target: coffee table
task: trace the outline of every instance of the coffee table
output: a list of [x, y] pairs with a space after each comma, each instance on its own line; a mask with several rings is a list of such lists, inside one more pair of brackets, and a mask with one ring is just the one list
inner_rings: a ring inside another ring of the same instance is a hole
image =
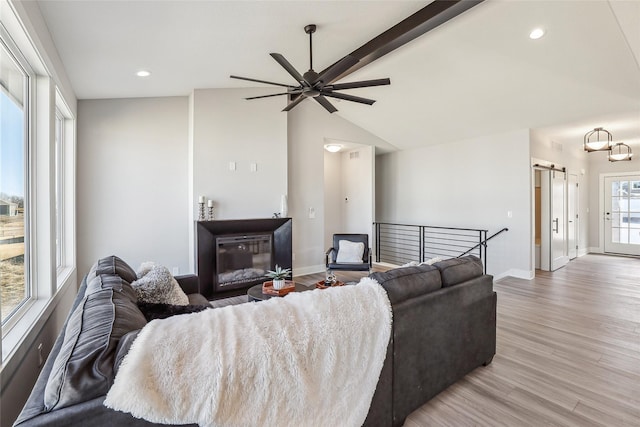
[[[272, 298], [281, 298], [281, 296], [266, 294], [262, 293], [262, 284], [258, 284], [248, 289], [247, 294], [248, 300], [249, 302], [256, 301], [263, 301]], [[299, 292], [306, 291], [314, 289], [313, 287], [309, 287], [295, 282], [295, 288], [292, 292]]]

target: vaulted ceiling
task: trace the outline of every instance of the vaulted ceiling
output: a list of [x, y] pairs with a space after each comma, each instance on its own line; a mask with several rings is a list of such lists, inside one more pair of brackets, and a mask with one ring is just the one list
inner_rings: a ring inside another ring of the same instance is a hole
[[[401, 149], [526, 128], [536, 129], [559, 143], [580, 144], [586, 131], [602, 125], [613, 133], [615, 139], [640, 147], [640, 1], [487, 1], [346, 77], [341, 82], [389, 77], [392, 85], [349, 90], [345, 92], [378, 100], [373, 106], [337, 101], [338, 114]], [[295, 85], [294, 81], [269, 55], [270, 51], [283, 54], [301, 73], [309, 67], [308, 38], [302, 27], [315, 23], [313, 66], [318, 72], [429, 3], [422, 1], [73, 1], [46, 0], [38, 3], [79, 99], [167, 96], [183, 96], [198, 88], [231, 88], [263, 85], [229, 79], [232, 74]], [[544, 27], [546, 35], [534, 41], [527, 36], [534, 27]], [[145, 79], [134, 76], [140, 68], [153, 72]], [[318, 105], [319, 114], [328, 114]]]

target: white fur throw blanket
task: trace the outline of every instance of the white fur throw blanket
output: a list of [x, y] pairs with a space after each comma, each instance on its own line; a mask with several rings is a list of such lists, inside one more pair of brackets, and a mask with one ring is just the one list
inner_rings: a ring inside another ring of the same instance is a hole
[[266, 301], [236, 305], [153, 321], [144, 327], [124, 359], [105, 401], [106, 406], [157, 423], [196, 423], [202, 426], [361, 426], [366, 417], [384, 361], [391, 331], [392, 311], [386, 292], [375, 280], [365, 278], [358, 285], [291, 293], [283, 298], [272, 298]]

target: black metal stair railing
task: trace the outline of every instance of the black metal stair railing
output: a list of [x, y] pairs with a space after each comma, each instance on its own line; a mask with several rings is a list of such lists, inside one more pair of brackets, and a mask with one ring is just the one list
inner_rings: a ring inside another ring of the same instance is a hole
[[505, 228], [487, 238], [488, 230], [463, 228], [430, 226], [375, 222], [374, 227], [376, 262], [383, 262], [398, 265], [403, 265], [413, 261], [418, 262], [424, 262], [433, 258], [453, 258], [471, 254], [481, 259], [486, 274], [487, 246], [487, 241], [509, 229]]

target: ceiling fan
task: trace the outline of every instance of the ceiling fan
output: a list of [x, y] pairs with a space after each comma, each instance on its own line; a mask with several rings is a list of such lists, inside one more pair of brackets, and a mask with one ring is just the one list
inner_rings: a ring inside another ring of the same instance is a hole
[[309, 34], [310, 50], [310, 69], [302, 75], [280, 54], [276, 53], [269, 54], [298, 82], [297, 86], [278, 83], [232, 75], [231, 78], [285, 87], [288, 91], [281, 93], [245, 98], [249, 100], [284, 95], [295, 96], [282, 111], [289, 111], [306, 98], [313, 98], [331, 113], [338, 111], [325, 97], [341, 99], [371, 105], [376, 101], [369, 99], [345, 94], [335, 91], [391, 84], [389, 78], [346, 83], [333, 83], [344, 77], [461, 14], [485, 0], [434, 0], [418, 11], [382, 33], [319, 73], [313, 71], [312, 56], [312, 35], [316, 29], [316, 25], [311, 24], [304, 27], [305, 32]]
[[244, 98], [248, 100], [284, 95], [295, 96], [282, 111], [289, 111], [306, 98], [313, 98], [330, 113], [338, 111], [325, 97], [335, 98], [370, 105], [374, 104], [375, 100], [337, 92], [338, 90], [387, 85], [391, 84], [389, 78], [343, 83], [332, 83], [340, 75], [359, 62], [355, 56], [347, 55], [319, 74], [313, 70], [312, 34], [316, 31], [316, 25], [311, 24], [304, 27], [304, 31], [309, 35], [310, 69], [302, 75], [279, 53], [269, 53], [298, 83], [297, 86], [231, 75], [231, 78], [286, 87], [287, 92]]

